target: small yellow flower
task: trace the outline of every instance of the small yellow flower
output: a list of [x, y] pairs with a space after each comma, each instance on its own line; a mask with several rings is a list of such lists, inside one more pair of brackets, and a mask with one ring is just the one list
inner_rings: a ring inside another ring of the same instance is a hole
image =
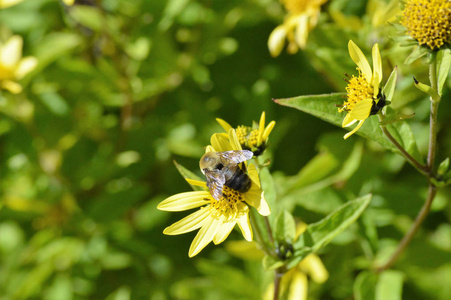
[[[211, 195], [207, 187], [205, 182], [193, 180], [187, 180], [190, 184], [203, 187], [205, 191], [194, 191], [174, 195], [166, 199], [159, 204], [157, 208], [161, 210], [170, 211], [182, 211], [199, 207], [200, 209], [168, 227], [163, 232], [164, 234], [171, 235], [183, 234], [200, 228], [189, 249], [189, 257], [195, 256], [212, 241], [216, 244], [223, 242], [228, 236], [237, 223], [245, 239], [249, 241], [253, 240], [253, 234], [249, 219], [249, 214], [250, 206], [255, 207], [260, 214], [266, 216], [270, 214], [270, 209], [264, 197], [263, 192], [260, 187], [260, 181], [258, 173], [254, 165], [250, 164], [248, 168], [248, 174], [252, 182], [249, 190], [243, 193], [238, 192], [226, 186], [223, 187], [223, 197], [219, 200], [214, 199]], [[211, 141], [212, 145], [207, 147], [207, 151], [212, 151], [221, 152], [231, 150], [242, 150], [233, 129], [229, 131], [228, 138], [224, 138], [222, 135], [218, 134], [213, 135]]]
[[24, 0], [0, 0], [0, 9], [9, 7], [17, 4], [23, 1]]
[[357, 69], [359, 72], [359, 77], [352, 76], [346, 89], [347, 93], [347, 100], [341, 108], [339, 108], [339, 112], [347, 111], [341, 127], [347, 127], [359, 121], [359, 124], [351, 131], [343, 137], [346, 139], [357, 131], [368, 117], [375, 114], [386, 104], [385, 97], [380, 90], [380, 85], [382, 78], [382, 67], [380, 54], [378, 44], [374, 45], [372, 50], [373, 66], [373, 71], [365, 56], [358, 46], [350, 39], [348, 46], [351, 58], [357, 65]]
[[22, 79], [24, 76], [35, 68], [37, 64], [37, 59], [33, 57], [26, 57], [22, 58], [22, 51], [23, 41], [22, 37], [15, 35], [10, 38], [5, 44], [0, 44], [0, 88], [8, 90], [12, 93], [16, 94], [22, 92], [22, 86], [15, 81]]
[[281, 52], [284, 46], [285, 39], [288, 39], [288, 52], [292, 54], [296, 53], [300, 47], [300, 49], [304, 49], [306, 45], [309, 31], [310, 31], [316, 26], [320, 12], [320, 7], [328, 0], [280, 0], [284, 5], [288, 12], [282, 25], [277, 26], [270, 35], [268, 41], [268, 47], [271, 55], [274, 57], [278, 56]]
[[74, 4], [75, 0], [63, 0], [63, 1], [66, 5], [71, 6]]
[[426, 45], [433, 50], [451, 44], [451, 0], [408, 0], [402, 12], [402, 18], [401, 23], [407, 30], [407, 34], [417, 40], [419, 45]]
[[[275, 121], [271, 121], [265, 128], [265, 112], [262, 112], [260, 120], [258, 126], [255, 122], [253, 127], [241, 125], [236, 128], [236, 133], [237, 137], [242, 149], [249, 150], [253, 152], [255, 157], [261, 155], [264, 151], [266, 149], [269, 135], [276, 124]], [[221, 119], [217, 118], [218, 123], [223, 127], [227, 133], [233, 127], [228, 123]]]

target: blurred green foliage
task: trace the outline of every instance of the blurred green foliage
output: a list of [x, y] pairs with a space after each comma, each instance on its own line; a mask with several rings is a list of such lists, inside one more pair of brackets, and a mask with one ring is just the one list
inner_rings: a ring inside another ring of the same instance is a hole
[[[317, 221], [347, 201], [369, 193], [373, 194], [370, 206], [359, 221], [319, 253], [331, 277], [322, 286], [311, 282], [310, 299], [350, 299], [386, 299], [387, 289], [408, 299], [446, 299], [450, 296], [451, 262], [450, 190], [440, 190], [429, 216], [413, 243], [395, 266], [397, 270], [376, 275], [360, 271], [385, 260], [409, 227], [423, 202], [427, 191], [425, 179], [398, 154], [386, 151], [380, 145], [356, 136], [346, 141], [341, 138], [345, 131], [306, 114], [277, 105], [270, 99], [344, 91], [343, 72], [354, 72], [355, 66], [348, 56], [346, 45], [351, 37], [367, 52], [377, 40], [387, 63], [399, 65], [399, 78], [392, 107], [404, 113], [415, 113], [414, 118], [408, 120], [423, 155], [427, 146], [429, 99], [413, 87], [412, 76], [427, 83], [427, 69], [418, 61], [409, 66], [402, 65], [408, 51], [395, 45], [384, 36], [390, 29], [372, 26], [366, 1], [331, 1], [324, 7], [320, 25], [310, 34], [308, 48], [303, 52], [271, 58], [266, 46], [269, 33], [283, 20], [284, 12], [280, 4], [273, 0], [218, 1], [214, 0], [171, 0], [167, 1], [83, 0], [69, 7], [57, 0], [26, 0], [15, 6], [0, 10], [0, 39], [16, 34], [24, 37], [24, 55], [34, 55], [39, 61], [37, 68], [22, 81], [24, 92], [18, 95], [0, 92], [0, 299], [231, 299], [261, 299], [274, 273], [262, 269], [261, 261], [243, 261], [233, 256], [221, 246], [209, 246], [197, 257], [189, 260], [187, 252], [194, 233], [173, 237], [162, 235], [163, 228], [185, 215], [157, 211], [156, 205], [165, 197], [191, 189], [174, 166], [174, 160], [200, 176], [198, 161], [212, 133], [222, 131], [215, 118], [220, 117], [234, 126], [258, 121], [262, 111], [266, 111], [267, 120], [276, 120], [277, 124], [270, 137], [271, 175], [262, 173], [262, 180], [269, 188], [265, 193], [272, 209], [271, 223], [284, 208], [306, 224]], [[438, 161], [442, 162], [451, 151], [449, 77], [439, 112], [440, 123]], [[328, 12], [338, 11], [362, 19], [362, 28], [352, 28], [334, 22]], [[230, 240], [241, 238], [238, 233], [232, 233]]]

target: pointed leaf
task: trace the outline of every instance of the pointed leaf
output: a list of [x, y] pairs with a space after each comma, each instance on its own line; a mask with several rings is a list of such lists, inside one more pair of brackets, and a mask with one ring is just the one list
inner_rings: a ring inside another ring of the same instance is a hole
[[279, 214], [279, 215], [276, 221], [276, 227], [275, 234], [276, 238], [278, 241], [282, 241], [290, 243], [292, 243], [295, 237], [296, 231], [296, 224], [293, 217], [290, 212], [289, 213], [286, 209]]
[[444, 50], [440, 50], [437, 54], [436, 61], [436, 68], [437, 74], [436, 74], [438, 81], [438, 95], [442, 95], [444, 83], [446, 82], [447, 76], [448, 76], [451, 64], [451, 50], [449, 49], [442, 49]]
[[293, 258], [288, 262], [287, 267], [290, 268], [294, 266], [309, 254], [317, 251], [329, 243], [330, 241], [347, 228], [361, 215], [370, 202], [372, 195], [368, 194], [357, 199], [346, 203], [330, 214], [318, 222], [308, 225], [306, 230], [300, 235], [298, 239], [293, 245], [295, 250]]
[[377, 283], [375, 293], [375, 300], [402, 300], [402, 290], [404, 278], [404, 274], [402, 272], [393, 270], [388, 270], [379, 274], [378, 282]]
[[[182, 176], [186, 179], [191, 179], [201, 181], [205, 181], [205, 180], [201, 178], [174, 160], [174, 163], [177, 169]], [[197, 191], [201, 191], [205, 190], [203, 187], [190, 184], [193, 190]]]
[[397, 75], [397, 67], [395, 67], [391, 73], [384, 87], [383, 88], [383, 94], [385, 95], [386, 99], [386, 101], [392, 101], [393, 95], [395, 90]]
[[377, 282], [378, 276], [377, 274], [367, 271], [358, 274], [354, 282], [353, 291], [355, 300], [375, 300], [375, 290]]

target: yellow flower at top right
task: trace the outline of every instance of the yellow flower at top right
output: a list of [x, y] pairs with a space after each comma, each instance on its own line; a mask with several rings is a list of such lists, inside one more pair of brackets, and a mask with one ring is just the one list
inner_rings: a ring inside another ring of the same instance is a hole
[[420, 46], [426, 46], [433, 50], [442, 48], [444, 46], [451, 44], [451, 0], [407, 0], [401, 15], [401, 23], [407, 30], [407, 34], [417, 40]]

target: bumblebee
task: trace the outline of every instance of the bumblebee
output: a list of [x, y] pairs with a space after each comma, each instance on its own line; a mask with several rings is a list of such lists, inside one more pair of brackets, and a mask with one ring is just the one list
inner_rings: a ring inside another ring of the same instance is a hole
[[252, 183], [250, 178], [240, 166], [241, 163], [250, 159], [253, 157], [253, 152], [249, 150], [230, 150], [232, 151], [216, 152], [208, 152], [204, 154], [200, 160], [199, 165], [201, 170], [206, 177], [207, 185], [213, 198], [217, 200], [220, 200], [223, 194], [223, 187], [226, 186], [236, 191], [243, 193], [249, 190]]

